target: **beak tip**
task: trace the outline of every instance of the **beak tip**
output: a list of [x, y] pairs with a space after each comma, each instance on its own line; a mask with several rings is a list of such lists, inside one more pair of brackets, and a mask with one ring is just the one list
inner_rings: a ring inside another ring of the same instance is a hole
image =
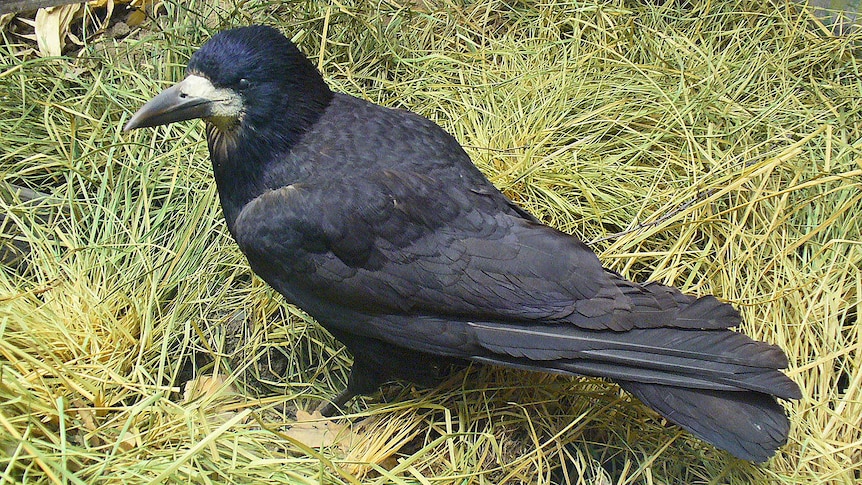
[[124, 132], [128, 132], [141, 127], [140, 119], [139, 115], [140, 111], [135, 113], [123, 127], [122, 130]]

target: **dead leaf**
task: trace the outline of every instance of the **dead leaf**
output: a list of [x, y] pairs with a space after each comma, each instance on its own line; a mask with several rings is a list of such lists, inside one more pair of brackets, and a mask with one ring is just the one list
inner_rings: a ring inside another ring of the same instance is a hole
[[215, 374], [210, 376], [200, 376], [185, 383], [183, 397], [185, 404], [203, 397], [211, 397], [217, 394], [222, 393], [230, 394], [237, 392], [233, 384], [227, 384], [226, 375]]
[[132, 28], [136, 27], [141, 24], [146, 20], [147, 16], [146, 12], [141, 9], [137, 9], [129, 14], [126, 20], [127, 25]]
[[16, 14], [12, 13], [7, 13], [5, 14], [0, 14], [0, 29], [2, 29], [14, 18]]
[[296, 414], [296, 420], [284, 434], [310, 447], [315, 448], [337, 446], [344, 451], [348, 449], [357, 437], [348, 426], [338, 423], [323, 417], [317, 410], [312, 414], [299, 410]]
[[83, 407], [79, 407], [77, 411], [83, 426], [87, 431], [92, 432], [96, 431], [97, 427], [95, 421], [96, 412], [92, 409]]
[[119, 448], [124, 451], [129, 451], [135, 448], [140, 448], [142, 445], [139, 428], [136, 425], [128, 430], [118, 444]]
[[81, 427], [79, 430], [79, 436], [82, 441], [85, 441], [92, 446], [99, 446], [102, 442], [96, 433], [98, 429], [96, 422], [96, 412], [93, 408], [89, 406], [80, 398], [74, 398], [71, 403], [81, 423]]
[[[98, 30], [103, 30], [107, 28], [111, 22], [111, 18], [113, 13], [115, 4], [114, 0], [91, 0], [88, 4], [90, 8], [94, 8], [105, 7], [106, 11], [104, 18], [101, 22], [102, 23], [98, 26]], [[83, 45], [82, 43], [78, 45]]]
[[39, 9], [36, 14], [35, 21], [35, 34], [39, 50], [41, 56], [60, 56], [68, 33], [70, 25], [81, 6], [80, 4], [70, 4], [61, 6]]

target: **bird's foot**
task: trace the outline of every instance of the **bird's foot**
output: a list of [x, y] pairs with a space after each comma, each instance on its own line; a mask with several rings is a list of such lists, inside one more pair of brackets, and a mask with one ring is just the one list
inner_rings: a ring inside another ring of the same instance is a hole
[[323, 403], [315, 410], [325, 417], [331, 417], [341, 412], [341, 408], [351, 399], [356, 395], [347, 389], [345, 389], [328, 402]]

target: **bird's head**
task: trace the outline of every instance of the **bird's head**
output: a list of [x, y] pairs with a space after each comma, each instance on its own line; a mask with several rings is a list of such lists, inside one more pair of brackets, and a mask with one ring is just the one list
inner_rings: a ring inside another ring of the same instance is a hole
[[250, 26], [220, 32], [200, 48], [188, 62], [186, 78], [160, 93], [138, 110], [124, 127], [124, 131], [201, 118], [222, 134], [234, 139], [237, 133], [249, 128], [259, 136], [264, 135], [267, 130], [280, 133], [279, 138], [288, 138], [310, 126], [332, 97], [331, 92], [314, 66], [293, 44], [276, 29], [264, 26]]

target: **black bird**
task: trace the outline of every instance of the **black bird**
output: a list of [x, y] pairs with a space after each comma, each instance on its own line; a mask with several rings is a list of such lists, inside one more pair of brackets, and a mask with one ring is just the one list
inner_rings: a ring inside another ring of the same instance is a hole
[[324, 409], [328, 415], [355, 395], [374, 392], [385, 380], [400, 379], [429, 384], [446, 365], [472, 361], [535, 371], [596, 376], [611, 379], [672, 422], [740, 458], [761, 462], [786, 442], [790, 422], [775, 398], [800, 399], [800, 388], [780, 371], [789, 362], [781, 349], [728, 329], [741, 323], [737, 310], [711, 296], [697, 298], [655, 283], [636, 284], [603, 267], [596, 256], [581, 240], [545, 225], [507, 198], [476, 168], [458, 142], [433, 122], [405, 110], [389, 109], [330, 90], [312, 63], [275, 28], [252, 26], [219, 32], [190, 58], [185, 79], [152, 99], [129, 120], [125, 131], [202, 117], [221, 204], [228, 228], [256, 274], [322, 324], [352, 352], [354, 359], [347, 389]]

